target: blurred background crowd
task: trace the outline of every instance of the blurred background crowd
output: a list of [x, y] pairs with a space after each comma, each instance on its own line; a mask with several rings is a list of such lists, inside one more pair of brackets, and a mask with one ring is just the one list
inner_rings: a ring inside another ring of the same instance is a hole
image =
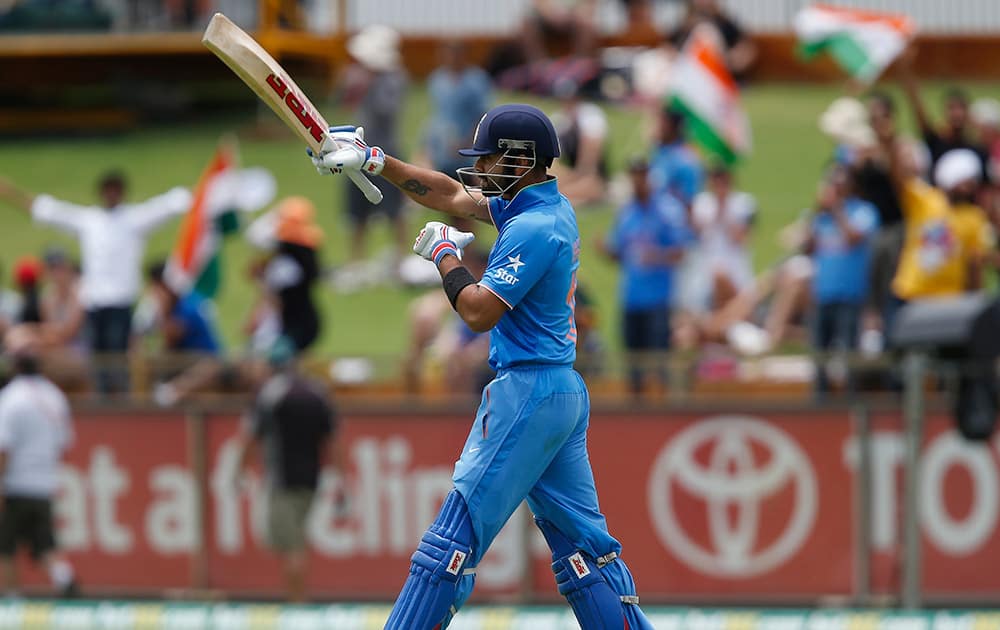
[[[587, 257], [602, 257], [617, 269], [614, 282], [582, 276], [577, 297], [579, 369], [609, 394], [657, 396], [704, 382], [739, 382], [752, 364], [777, 381], [798, 383], [819, 397], [860, 388], [893, 389], [897, 380], [885, 366], [873, 377], [855, 378], [856, 366], [886, 356], [894, 314], [908, 301], [974, 292], [992, 286], [1000, 262], [993, 230], [1000, 216], [996, 163], [1000, 156], [1000, 102], [946, 86], [941, 103], [929, 103], [914, 67], [919, 45], [906, 38], [894, 61], [892, 80], [875, 89], [855, 77], [814, 123], [813, 135], [830, 139], [811, 196], [791, 223], [761, 232], [761, 216], [790, 216], [741, 177], [750, 152], [751, 123], [741, 114], [740, 93], [753, 83], [759, 48], [740, 11], [766, 21], [778, 10], [707, 0], [631, 0], [619, 2], [536, 0], [501, 13], [515, 33], [491, 40], [487, 50], [460, 37], [441, 37], [426, 82], [411, 78], [401, 29], [374, 22], [343, 38], [343, 59], [318, 86], [329, 105], [386, 150], [449, 173], [466, 164], [454, 151], [469, 141], [480, 115], [498, 100], [540, 99], [558, 127], [563, 155], [555, 166], [561, 189], [588, 224]], [[224, 139], [197, 184], [160, 180], [160, 186], [183, 185], [145, 200], [132, 193], [128, 163], [104, 164], [92, 196], [63, 200], [58, 190], [35, 189], [0, 170], [0, 199], [26, 213], [36, 231], [70, 236], [31, 254], [9, 258], [0, 308], [0, 329], [31, 328], [58, 382], [80, 394], [151, 396], [160, 405], [172, 405], [197, 393], [249, 391], [261, 379], [268, 348], [283, 337], [324, 377], [345, 386], [376, 385], [410, 393], [439, 389], [442, 381], [473, 393], [488, 375], [485, 339], [464, 328], [435, 287], [435, 272], [409, 253], [410, 227], [418, 214], [395, 188], [379, 181], [385, 200], [374, 207], [352, 186], [318, 207], [311, 190], [290, 189], [265, 169], [240, 169], [237, 141]], [[198, 1], [151, 2], [16, 0], [0, 4], [0, 29], [16, 38], [32, 32], [107, 32], [113, 35], [202, 29], [213, 12], [221, 9], [245, 26], [306, 32], [337, 31], [365, 10], [343, 4], [269, 0], [260, 4]], [[393, 366], [367, 356], [344, 357], [334, 343], [316, 347], [328, 325], [337, 326], [339, 303], [375, 291], [404, 293], [408, 309], [378, 321], [406, 331]], [[675, 82], [698, 56], [702, 39], [719, 55], [727, 113], [715, 125], [743, 127], [713, 143], [697, 105]], [[242, 237], [249, 252], [239, 282], [253, 288], [219, 317], [220, 253]], [[146, 240], [174, 225], [181, 222], [169, 256], [147, 254]], [[405, 109], [413, 90], [427, 93], [418, 122]], [[318, 215], [339, 214], [337, 233], [326, 234]], [[257, 142], [268, 124], [265, 111], [246, 135]], [[485, 248], [471, 249], [471, 266], [482, 268]], [[337, 295], [325, 313], [317, 293]], [[489, 243], [487, 230], [465, 225]], [[385, 221], [388, 237], [370, 232]]]

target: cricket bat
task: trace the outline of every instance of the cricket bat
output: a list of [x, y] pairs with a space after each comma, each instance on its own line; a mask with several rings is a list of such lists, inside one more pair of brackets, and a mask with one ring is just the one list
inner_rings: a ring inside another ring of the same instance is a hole
[[[216, 13], [212, 18], [202, 38], [202, 43], [216, 55], [302, 140], [311, 148], [315, 155], [319, 155], [329, 125], [283, 69], [253, 38], [221, 13]], [[358, 171], [345, 169], [346, 174], [372, 204], [378, 204], [382, 199], [382, 193], [369, 179]]]

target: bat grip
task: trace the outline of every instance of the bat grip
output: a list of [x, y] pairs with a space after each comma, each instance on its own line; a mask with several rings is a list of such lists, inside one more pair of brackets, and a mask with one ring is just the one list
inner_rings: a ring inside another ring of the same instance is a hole
[[381, 191], [364, 175], [359, 171], [351, 169], [345, 169], [346, 173], [351, 180], [362, 192], [370, 203], [375, 204], [379, 204], [383, 198]]

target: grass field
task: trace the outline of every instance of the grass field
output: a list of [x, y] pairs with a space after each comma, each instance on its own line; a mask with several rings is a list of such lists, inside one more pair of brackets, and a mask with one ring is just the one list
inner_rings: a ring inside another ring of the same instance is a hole
[[[326, 265], [341, 264], [345, 258], [346, 231], [342, 216], [340, 178], [319, 178], [309, 164], [299, 143], [283, 132], [268, 140], [244, 132], [252, 126], [252, 117], [206, 118], [194, 124], [154, 127], [112, 137], [19, 139], [0, 141], [0, 173], [32, 191], [47, 192], [75, 202], [88, 203], [94, 199], [94, 183], [99, 174], [110, 167], [123, 167], [132, 181], [132, 199], [140, 199], [179, 184], [192, 187], [222, 133], [240, 132], [243, 164], [269, 168], [278, 179], [279, 195], [302, 194], [316, 201], [327, 236], [323, 254]], [[811, 202], [817, 177], [829, 156], [831, 145], [815, 128], [818, 115], [840, 91], [834, 86], [766, 85], [749, 87], [744, 96], [753, 126], [754, 153], [739, 170], [739, 184], [758, 198], [760, 215], [752, 245], [756, 268], [768, 265], [784, 255], [776, 239], [777, 231]], [[326, 324], [320, 346], [321, 353], [336, 355], [394, 356], [405, 344], [404, 312], [414, 292], [380, 287], [343, 297], [328, 289], [320, 292]], [[579, 219], [585, 247], [580, 277], [592, 290], [601, 313], [601, 325], [612, 348], [617, 347], [616, 269], [585, 248], [609, 226], [614, 208], [603, 206], [580, 211]], [[224, 337], [231, 346], [239, 342], [239, 325], [252, 294], [242, 274], [252, 250], [238, 237], [224, 245], [225, 286], [218, 302]], [[32, 225], [30, 219], [13, 208], [0, 207], [0, 260], [7, 270], [16, 256], [39, 252], [45, 245], [60, 242], [72, 246], [73, 241], [53, 231]], [[608, 107], [613, 135], [611, 165], [617, 170], [627, 156], [645, 151], [641, 120], [634, 111]], [[406, 142], [412, 151], [428, 108], [425, 91], [415, 88], [406, 103]], [[175, 238], [176, 224], [157, 231], [147, 247], [147, 259], [167, 254]], [[1000, 95], [1000, 84], [967, 85], [972, 95]], [[387, 229], [375, 224], [373, 251], [387, 243]], [[408, 216], [415, 232], [433, 213], [417, 211]], [[942, 85], [927, 86], [927, 101], [936, 108]], [[328, 119], [340, 122], [350, 120], [336, 111], [328, 111]], [[501, 94], [502, 101], [519, 97]]]

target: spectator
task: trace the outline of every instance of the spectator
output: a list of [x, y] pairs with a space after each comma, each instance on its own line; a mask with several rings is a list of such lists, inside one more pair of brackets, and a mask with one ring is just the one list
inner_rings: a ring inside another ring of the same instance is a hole
[[737, 80], [743, 79], [757, 57], [756, 45], [743, 29], [720, 8], [718, 0], [686, 0], [686, 11], [680, 25], [668, 38], [672, 46], [679, 51], [684, 46], [695, 27], [701, 24], [709, 24], [715, 28], [721, 38], [729, 68]]
[[[327, 453], [328, 463], [335, 472], [341, 471], [342, 459], [337, 438], [337, 416], [329, 396], [321, 386], [300, 374], [295, 367], [296, 346], [289, 340], [282, 337], [272, 349], [269, 358], [274, 373], [260, 389], [241, 434], [237, 472], [242, 471], [248, 462], [252, 446], [262, 442], [268, 493], [267, 540], [269, 546], [283, 557], [286, 592], [289, 600], [299, 602], [305, 600], [305, 580], [307, 556], [306, 539], [306, 521], [318, 488], [323, 457]], [[338, 493], [338, 507], [343, 510], [345, 494]]]
[[86, 313], [79, 297], [79, 274], [77, 269], [62, 250], [52, 248], [46, 251], [43, 258], [47, 282], [42, 293], [40, 306], [41, 322], [36, 328], [40, 345], [44, 354], [46, 374], [64, 391], [81, 392], [89, 389], [85, 331]]
[[[11, 289], [4, 286], [0, 286], [0, 338], [2, 338], [11, 327], [15, 326], [18, 322], [22, 308], [22, 299], [19, 293]], [[4, 183], [0, 180], [0, 187]]]
[[621, 4], [625, 10], [627, 21], [627, 34], [632, 38], [640, 38], [644, 35], [657, 35], [657, 27], [655, 21], [654, 4], [654, 0], [621, 0]]
[[554, 43], [558, 46], [568, 45], [573, 55], [579, 57], [587, 57], [593, 55], [596, 50], [596, 16], [597, 2], [593, 0], [533, 0], [531, 9], [523, 24], [521, 40], [527, 63], [535, 63], [546, 60], [550, 55], [546, 45]]
[[[110, 172], [100, 178], [98, 185], [100, 203], [96, 206], [81, 206], [58, 200], [48, 195], [33, 196], [18, 189], [9, 182], [0, 178], [0, 198], [31, 213], [35, 221], [69, 232], [79, 238], [82, 267], [80, 297], [87, 311], [87, 333], [90, 349], [95, 353], [121, 354], [127, 350], [129, 338], [132, 309], [141, 287], [141, 266], [146, 237], [156, 228], [170, 219], [187, 211], [191, 203], [191, 194], [184, 188], [174, 188], [166, 193], [137, 204], [126, 203], [127, 183], [122, 173]], [[98, 375], [99, 390], [105, 394], [127, 390], [127, 372], [118, 368], [101, 370]]]
[[660, 110], [657, 120], [656, 142], [651, 157], [649, 167], [653, 194], [658, 196], [670, 195], [681, 201], [685, 207], [690, 207], [696, 194], [702, 189], [704, 175], [701, 163], [695, 151], [686, 141], [684, 135], [684, 126], [685, 122], [683, 114], [669, 106]]
[[53, 248], [45, 252], [44, 259], [45, 269], [49, 282], [41, 302], [41, 338], [45, 346], [51, 350], [64, 350], [78, 357], [82, 357], [86, 351], [84, 328], [86, 314], [79, 297], [79, 275], [73, 263], [62, 250]]
[[984, 212], [973, 203], [982, 175], [981, 163], [978, 156], [969, 149], [957, 149], [942, 156], [934, 170], [936, 189], [917, 178], [920, 166], [912, 156], [900, 151], [890, 151], [895, 140], [891, 135], [880, 133], [880, 140], [889, 154], [892, 180], [900, 197], [906, 228], [905, 238], [898, 269], [892, 286], [895, 298], [900, 304], [913, 299], [954, 295], [981, 287], [981, 265], [983, 257], [992, 244], [993, 236]]
[[790, 338], [800, 339], [805, 336], [797, 333], [804, 328], [806, 314], [810, 304], [810, 282], [813, 272], [813, 265], [807, 256], [795, 255], [786, 258], [757, 276], [753, 284], [706, 317], [690, 318], [677, 332], [678, 344], [686, 348], [695, 348], [700, 343], [725, 343], [741, 355], [755, 356], [768, 352]]
[[469, 146], [477, 123], [492, 104], [492, 84], [488, 75], [480, 68], [468, 63], [468, 53], [464, 44], [455, 39], [442, 45], [442, 64], [428, 76], [427, 84], [432, 113], [424, 134], [424, 145], [433, 168], [454, 177], [457, 169], [472, 164], [469, 160], [457, 154], [458, 148]]
[[970, 109], [970, 117], [972, 122], [976, 127], [978, 143], [984, 147], [989, 158], [991, 180], [997, 180], [996, 165], [1000, 163], [1000, 102], [992, 98], [981, 98], [974, 101]]
[[560, 111], [551, 117], [557, 133], [561, 152], [553, 172], [559, 179], [560, 190], [576, 208], [597, 202], [603, 198], [607, 188], [609, 172], [607, 161], [608, 136], [609, 132], [607, 119], [602, 109], [594, 103], [581, 100], [575, 83], [567, 79], [556, 86], [561, 105]]
[[[457, 315], [443, 292], [436, 289], [414, 299], [409, 310], [410, 334], [410, 346], [404, 365], [404, 373], [407, 390], [411, 393], [419, 393], [423, 388], [425, 376], [429, 370], [427, 358], [432, 355], [438, 358], [442, 368], [443, 380], [451, 391], [466, 393], [481, 391], [484, 385], [494, 377], [487, 363], [489, 346], [488, 335], [475, 333]], [[463, 262], [476, 278], [481, 278], [486, 268], [487, 257], [485, 253], [474, 247], [467, 247], [463, 254]]]
[[649, 181], [649, 166], [644, 160], [635, 160], [628, 166], [634, 197], [621, 208], [606, 241], [598, 243], [598, 248], [622, 266], [620, 288], [624, 344], [630, 355], [630, 389], [635, 394], [642, 393], [644, 377], [650, 365], [658, 365], [662, 383], [666, 376], [661, 354], [669, 350], [671, 338], [670, 309], [674, 267], [683, 255], [684, 234], [682, 228], [684, 209], [671, 196], [654, 196]]
[[[852, 176], [857, 196], [873, 204], [878, 213], [878, 226], [872, 241], [871, 276], [869, 283], [869, 304], [882, 321], [883, 330], [894, 314], [894, 302], [891, 291], [891, 284], [897, 270], [904, 234], [903, 214], [897, 189], [893, 184], [889, 170], [890, 159], [886, 149], [874, 139], [876, 129], [895, 138], [897, 125], [895, 101], [887, 93], [876, 91], [867, 97], [868, 129], [873, 141], [855, 142], [851, 162]], [[891, 150], [898, 152], [906, 149], [895, 140]]]
[[[978, 133], [978, 138], [986, 150], [989, 158], [988, 167], [989, 178], [981, 189], [979, 200], [979, 205], [986, 211], [995, 231], [1000, 228], [1000, 102], [991, 98], [980, 98], [973, 103], [970, 111], [970, 115]], [[1000, 251], [994, 251], [990, 257], [990, 266], [994, 268], [1000, 268]]]
[[684, 270], [692, 276], [698, 305], [697, 312], [702, 312], [707, 308], [714, 311], [753, 283], [753, 268], [747, 244], [756, 215], [756, 203], [753, 197], [747, 193], [733, 190], [731, 170], [720, 164], [710, 169], [707, 188], [694, 198], [691, 214], [692, 227], [697, 238], [697, 247], [691, 254], [693, 264]]
[[985, 148], [975, 137], [969, 113], [969, 97], [961, 88], [952, 88], [946, 91], [944, 97], [945, 121], [940, 127], [935, 127], [923, 102], [913, 66], [916, 53], [916, 46], [910, 46], [901, 56], [897, 63], [903, 88], [919, 127], [923, 139], [930, 153], [930, 173], [943, 155], [955, 149], [970, 149], [979, 157], [983, 180], [988, 177], [987, 166], [989, 158]]
[[26, 256], [18, 260], [14, 268], [14, 283], [21, 296], [21, 307], [18, 317], [18, 323], [29, 324], [39, 324], [42, 320], [40, 297], [40, 288], [43, 272], [42, 266], [39, 260], [32, 256]]
[[209, 354], [213, 355], [219, 352], [220, 346], [215, 328], [212, 304], [195, 292], [190, 292], [185, 295], [178, 295], [165, 279], [165, 261], [153, 263], [148, 272], [153, 299], [158, 308], [158, 321], [163, 336], [165, 350], [174, 353]]
[[[368, 132], [367, 141], [373, 146], [381, 146], [389, 155], [401, 155], [399, 124], [407, 93], [408, 79], [402, 67], [399, 50], [400, 36], [395, 30], [383, 25], [370, 25], [355, 35], [347, 42], [347, 51], [355, 63], [347, 68], [341, 88], [344, 105], [355, 110], [351, 118]], [[374, 214], [381, 213], [391, 221], [396, 248], [395, 256], [397, 260], [409, 251], [410, 241], [403, 215], [403, 196], [401, 190], [376, 177], [373, 181], [383, 194], [383, 201], [377, 205], [371, 204], [356, 186], [346, 186], [348, 217], [351, 224], [350, 240], [348, 250], [352, 262], [359, 263], [365, 259], [369, 223]]]
[[159, 407], [171, 407], [185, 400], [193, 394], [214, 387], [218, 388], [233, 387], [257, 390], [266, 378], [266, 363], [264, 359], [282, 334], [282, 327], [277, 297], [267, 288], [265, 274], [269, 258], [257, 258], [248, 265], [248, 279], [257, 289], [257, 296], [248, 311], [242, 329], [246, 341], [245, 354], [234, 361], [226, 361], [214, 356], [205, 357], [170, 380], [156, 385], [153, 392], [153, 400]]
[[[833, 168], [821, 184], [804, 251], [812, 257], [814, 272], [812, 286], [813, 309], [813, 348], [821, 354], [833, 351], [850, 352], [858, 348], [863, 307], [868, 299], [869, 269], [871, 244], [878, 222], [877, 210], [871, 204], [852, 196], [849, 171], [844, 167]], [[818, 361], [815, 385], [817, 394], [821, 395], [831, 390], [824, 356]]]
[[297, 352], [301, 353], [311, 347], [319, 335], [321, 322], [313, 295], [313, 289], [320, 276], [318, 249], [323, 239], [323, 231], [315, 222], [315, 208], [311, 201], [303, 197], [288, 197], [278, 204], [275, 254], [264, 269], [264, 280], [267, 287], [277, 299], [280, 309], [281, 333], [294, 343]]
[[247, 279], [257, 289], [256, 297], [243, 322], [242, 331], [246, 340], [247, 351], [252, 357], [264, 357], [272, 346], [283, 335], [281, 316], [280, 299], [269, 290], [266, 277], [266, 271], [269, 262], [269, 258], [257, 258], [250, 263], [247, 269]]
[[574, 367], [585, 379], [602, 374], [606, 361], [605, 344], [598, 326], [598, 311], [589, 291], [583, 283], [578, 283], [576, 288], [574, 313], [576, 322], [577, 334], [577, 359]]
[[850, 97], [840, 97], [833, 101], [820, 116], [818, 123], [820, 131], [835, 141], [834, 162], [841, 164], [851, 164], [857, 157], [859, 152], [876, 144], [874, 133], [869, 123], [869, 114], [864, 104], [857, 99]]
[[14, 559], [18, 547], [23, 544], [29, 548], [32, 559], [44, 566], [54, 587], [66, 598], [78, 592], [73, 568], [57, 549], [53, 521], [53, 501], [59, 486], [59, 476], [62, 457], [73, 441], [69, 404], [62, 392], [39, 372], [38, 341], [31, 328], [20, 326], [7, 332], [4, 343], [8, 355], [13, 361], [14, 378], [0, 392], [0, 473], [2, 477], [2, 509], [0, 513], [0, 549], [7, 591], [11, 593], [17, 589]]

